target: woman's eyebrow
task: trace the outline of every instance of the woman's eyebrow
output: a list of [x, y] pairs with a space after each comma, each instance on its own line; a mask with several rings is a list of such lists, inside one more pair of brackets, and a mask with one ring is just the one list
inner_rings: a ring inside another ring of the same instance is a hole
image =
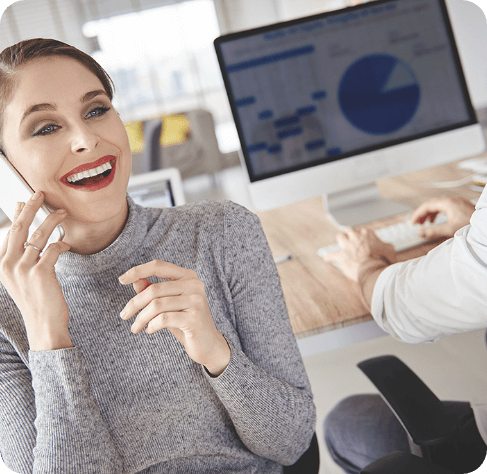
[[36, 104], [32, 106], [24, 113], [20, 122], [20, 124], [31, 114], [38, 111], [55, 111], [56, 107], [52, 104], [46, 103], [42, 103], [44, 104]]
[[[57, 109], [55, 105], [47, 103], [43, 103], [41, 104], [36, 104], [32, 106], [23, 114], [20, 124], [31, 114], [40, 111], [56, 111]], [[107, 96], [106, 90], [101, 89], [99, 90], [95, 90], [88, 92], [81, 97], [80, 100], [81, 103], [85, 103], [98, 96], [99, 95], [103, 95]]]
[[97, 90], [91, 91], [87, 93], [80, 99], [81, 103], [83, 103], [87, 102], [92, 99], [98, 96], [98, 95], [103, 95], [107, 96], [107, 94], [105, 90], [101, 89], [99, 90]]

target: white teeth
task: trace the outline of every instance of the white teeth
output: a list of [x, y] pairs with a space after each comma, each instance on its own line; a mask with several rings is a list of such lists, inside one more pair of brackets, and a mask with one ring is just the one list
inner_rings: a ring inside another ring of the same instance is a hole
[[113, 168], [109, 162], [106, 162], [106, 163], [93, 169], [88, 170], [75, 174], [72, 175], [67, 178], [67, 181], [73, 183], [82, 179], [95, 176]]

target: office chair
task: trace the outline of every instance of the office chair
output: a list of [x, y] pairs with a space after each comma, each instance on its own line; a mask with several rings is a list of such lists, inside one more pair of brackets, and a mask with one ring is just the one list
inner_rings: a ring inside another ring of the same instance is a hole
[[305, 453], [299, 458], [297, 462], [292, 465], [283, 467], [283, 474], [318, 474], [320, 461], [318, 443], [316, 433], [314, 433], [309, 447]]
[[361, 470], [361, 474], [446, 474], [453, 474], [452, 471], [443, 468], [415, 455], [408, 453], [398, 452], [394, 452], [370, 464], [365, 469]]
[[[462, 474], [474, 471], [484, 462], [487, 447], [468, 443], [470, 433], [468, 429], [461, 430], [458, 420], [448, 411], [444, 405], [410, 368], [395, 356], [381, 356], [360, 362], [358, 366], [376, 387], [385, 401], [406, 430], [410, 441], [411, 453], [393, 453], [367, 466], [361, 473], [366, 474]], [[472, 426], [471, 433], [476, 427]]]

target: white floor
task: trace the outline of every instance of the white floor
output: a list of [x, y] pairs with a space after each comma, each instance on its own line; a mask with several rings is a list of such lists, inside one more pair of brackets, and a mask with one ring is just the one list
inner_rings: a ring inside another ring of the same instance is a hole
[[[487, 400], [487, 351], [484, 332], [480, 331], [446, 338], [432, 344], [410, 345], [396, 341], [389, 336], [385, 336], [307, 357], [304, 361], [314, 394], [318, 417], [317, 432], [320, 448], [321, 461], [320, 474], [343, 474], [342, 470], [332, 462], [323, 443], [323, 419], [336, 403], [346, 396], [359, 393], [376, 393], [375, 388], [355, 365], [362, 360], [379, 355], [392, 354], [397, 356], [419, 375], [429, 387], [442, 399], [476, 401]], [[215, 178], [204, 176], [190, 179], [184, 183], [185, 191], [188, 202], [204, 199], [230, 199], [252, 209], [240, 168], [231, 168], [221, 173]]]

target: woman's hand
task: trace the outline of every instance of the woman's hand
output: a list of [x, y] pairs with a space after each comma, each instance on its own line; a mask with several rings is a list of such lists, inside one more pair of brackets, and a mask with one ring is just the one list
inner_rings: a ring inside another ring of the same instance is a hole
[[69, 312], [62, 291], [56, 276], [54, 266], [62, 252], [66, 252], [70, 247], [67, 243], [60, 241], [49, 245], [40, 255], [53, 231], [66, 218], [66, 212], [62, 210], [50, 214], [32, 235], [29, 240], [29, 245], [23, 247], [28, 238], [29, 228], [37, 211], [44, 201], [44, 193], [38, 192], [22, 207], [22, 203], [18, 203], [13, 223], [0, 250], [0, 279], [22, 314], [31, 350], [35, 351], [59, 349], [73, 346], [68, 333]]
[[[134, 267], [119, 278], [120, 282], [125, 285], [133, 284], [135, 290], [138, 294], [129, 301], [121, 313], [121, 319], [128, 320], [140, 311], [132, 326], [132, 332], [136, 334], [144, 329], [149, 335], [166, 327], [184, 347], [189, 357], [198, 363], [204, 365], [213, 376], [221, 375], [229, 363], [231, 354], [230, 349], [223, 335], [216, 329], [209, 309], [203, 284], [194, 271], [185, 269], [170, 263], [157, 260], [151, 262]], [[146, 278], [153, 276], [169, 281], [153, 284]]]
[[380, 240], [373, 231], [365, 227], [358, 229], [350, 227], [343, 233], [337, 234], [337, 242], [341, 245], [341, 250], [337, 252], [331, 252], [324, 257], [324, 260], [328, 262], [338, 262], [342, 271], [347, 277], [358, 282], [362, 268], [366, 265], [371, 264], [375, 261], [381, 263], [385, 266], [396, 261], [396, 253], [393, 246]]

